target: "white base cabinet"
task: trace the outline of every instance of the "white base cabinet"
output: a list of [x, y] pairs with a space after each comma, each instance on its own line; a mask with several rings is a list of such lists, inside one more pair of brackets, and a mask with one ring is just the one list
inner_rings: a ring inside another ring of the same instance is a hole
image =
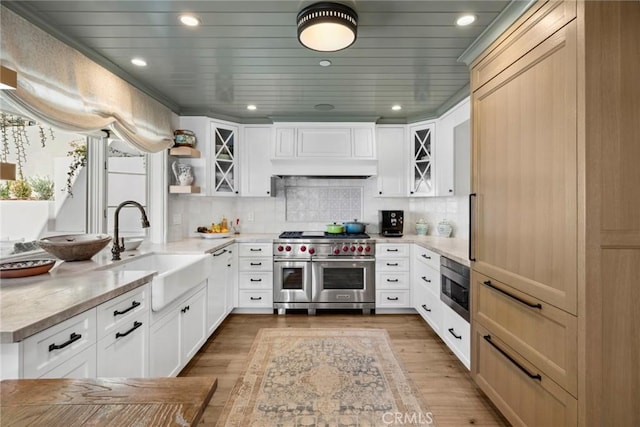
[[411, 299], [410, 268], [410, 244], [390, 244], [385, 243], [376, 245], [376, 309], [390, 309], [397, 308], [401, 309], [413, 307]]
[[152, 321], [149, 344], [150, 354], [150, 369], [149, 376], [154, 377], [169, 377], [176, 376], [204, 343], [207, 337], [206, 332], [206, 282], [203, 282], [175, 303], [159, 312], [152, 314]]
[[238, 308], [243, 309], [250, 309], [260, 309], [256, 312], [263, 312], [263, 309], [273, 309], [273, 247], [272, 243], [240, 243], [238, 247], [239, 254], [238, 263]]
[[[211, 266], [211, 272], [207, 282], [207, 336], [210, 336], [222, 322], [233, 307], [233, 295], [234, 289], [232, 285], [232, 275], [230, 270], [233, 257], [233, 251], [230, 246], [212, 253]], [[229, 302], [232, 306], [229, 310]]]

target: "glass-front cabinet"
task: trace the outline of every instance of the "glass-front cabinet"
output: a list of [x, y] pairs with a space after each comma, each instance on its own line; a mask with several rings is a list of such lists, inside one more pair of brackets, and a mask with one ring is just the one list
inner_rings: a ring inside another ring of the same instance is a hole
[[435, 123], [432, 122], [410, 127], [411, 149], [412, 157], [411, 161], [410, 184], [410, 196], [435, 196], [435, 179], [434, 168], [435, 160], [434, 153]]
[[211, 131], [212, 139], [212, 171], [211, 175], [212, 185], [212, 192], [216, 195], [236, 195], [238, 191], [236, 154], [237, 146], [238, 127], [224, 125], [213, 122]]

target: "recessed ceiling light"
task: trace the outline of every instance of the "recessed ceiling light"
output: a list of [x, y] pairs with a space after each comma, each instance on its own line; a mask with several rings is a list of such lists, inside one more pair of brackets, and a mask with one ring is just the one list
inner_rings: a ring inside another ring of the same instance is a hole
[[314, 110], [315, 109], [319, 111], [330, 111], [334, 109], [335, 108], [333, 105], [329, 104], [318, 104], [314, 106]]
[[332, 62], [329, 60], [321, 60], [319, 63], [320, 66], [325, 67], [332, 65]]
[[252, 104], [248, 105], [247, 104], [247, 109], [249, 110], [253, 110], [252, 111], [257, 109], [257, 106]]
[[402, 106], [400, 105], [394, 105], [390, 108], [394, 111], [398, 111], [402, 109]]
[[199, 25], [200, 24], [200, 20], [196, 17], [192, 15], [184, 14], [185, 15], [181, 15], [179, 19], [180, 19], [181, 23], [187, 26], [194, 27]]
[[460, 17], [456, 20], [456, 24], [459, 26], [464, 26], [469, 25], [474, 22], [475, 22], [476, 18], [476, 16], [471, 14], [467, 14]]
[[135, 65], [140, 67], [144, 67], [147, 66], [147, 62], [144, 59], [140, 58], [133, 58], [131, 61], [131, 63]]

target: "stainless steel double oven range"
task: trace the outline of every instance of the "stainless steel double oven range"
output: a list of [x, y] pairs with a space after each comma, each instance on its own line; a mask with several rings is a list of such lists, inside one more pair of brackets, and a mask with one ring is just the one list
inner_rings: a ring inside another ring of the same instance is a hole
[[278, 314], [284, 314], [287, 309], [307, 309], [310, 315], [315, 314], [316, 309], [333, 309], [338, 308], [361, 309], [367, 315], [375, 306], [375, 241], [366, 234], [330, 234], [322, 232], [283, 232], [274, 243], [273, 253], [274, 265], [274, 309], [278, 309]]

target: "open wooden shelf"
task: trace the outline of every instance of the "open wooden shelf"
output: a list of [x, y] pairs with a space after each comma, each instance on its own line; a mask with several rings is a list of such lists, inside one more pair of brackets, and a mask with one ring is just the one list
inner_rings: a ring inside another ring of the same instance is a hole
[[201, 152], [191, 147], [185, 146], [174, 147], [169, 149], [169, 155], [179, 157], [201, 158]]
[[200, 193], [200, 187], [191, 185], [191, 186], [170, 185], [169, 188], [169, 193], [182, 194], [189, 194]]

